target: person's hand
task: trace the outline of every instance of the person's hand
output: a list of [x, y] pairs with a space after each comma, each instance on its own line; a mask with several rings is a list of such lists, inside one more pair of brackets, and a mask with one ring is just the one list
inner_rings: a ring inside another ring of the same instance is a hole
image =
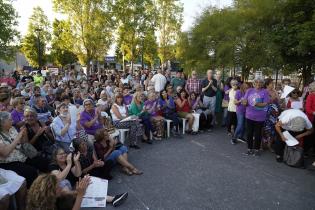
[[37, 132], [36, 135], [39, 136], [44, 133], [47, 127], [48, 126], [43, 126], [45, 127], [41, 127]]
[[23, 143], [24, 143], [25, 138], [27, 135], [27, 129], [24, 127], [23, 126], [18, 134], [16, 139], [18, 144]]
[[98, 109], [96, 109], [95, 112], [95, 118], [99, 118], [101, 115], [101, 111]]
[[101, 163], [103, 161], [99, 160], [94, 160], [93, 165], [94, 168], [97, 168], [103, 166]]
[[72, 153], [69, 153], [67, 156], [66, 162], [67, 160], [67, 165], [72, 165]]
[[281, 136], [281, 140], [284, 142], [288, 141], [287, 140], [284, 136]]
[[242, 105], [246, 105], [245, 106], [247, 105], [247, 100], [246, 99], [242, 99], [241, 101]]
[[69, 125], [71, 124], [71, 117], [70, 113], [69, 113], [66, 119], [66, 124], [70, 124]]
[[76, 119], [78, 123], [79, 120], [80, 121], [81, 116], [81, 112], [78, 112], [76, 117], [78, 118]]
[[85, 177], [81, 179], [80, 177], [79, 180], [76, 184], [76, 191], [78, 196], [83, 197], [85, 193], [87, 188], [91, 182], [90, 177], [89, 175], [85, 175], [87, 176], [83, 176]]
[[110, 148], [112, 148], [112, 150], [115, 146], [116, 142], [112, 139], [110, 139], [109, 144]]
[[75, 163], [76, 162], [79, 162], [80, 154], [80, 152], [77, 152], [77, 154], [75, 154], [73, 159]]

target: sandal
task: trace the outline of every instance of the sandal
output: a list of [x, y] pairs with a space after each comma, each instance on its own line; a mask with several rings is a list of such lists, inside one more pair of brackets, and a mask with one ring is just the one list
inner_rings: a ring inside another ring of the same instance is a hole
[[132, 173], [128, 168], [124, 167], [122, 168], [122, 172], [129, 176], [132, 176], [133, 175], [133, 171]]
[[132, 168], [132, 173], [135, 175], [142, 175], [143, 173], [144, 172], [137, 170], [139, 169], [134, 168], [133, 170]]

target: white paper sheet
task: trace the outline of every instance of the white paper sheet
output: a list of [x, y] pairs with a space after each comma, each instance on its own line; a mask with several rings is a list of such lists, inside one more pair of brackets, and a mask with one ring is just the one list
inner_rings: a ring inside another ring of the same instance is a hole
[[291, 108], [296, 109], [302, 109], [303, 107], [303, 102], [301, 101], [295, 101], [291, 102]]
[[91, 177], [91, 182], [87, 189], [82, 201], [81, 206], [82, 207], [87, 207], [91, 208], [100, 207], [106, 207], [106, 201], [108, 186], [108, 180], [103, 179], [95, 177]]
[[284, 131], [286, 132], [283, 132], [284, 137], [287, 139], [286, 142], [287, 146], [295, 146], [299, 144], [299, 143], [296, 138], [294, 138], [288, 131]]
[[121, 122], [130, 121], [138, 119], [136, 116], [130, 116], [126, 118], [122, 120], [121, 121]]
[[283, 99], [287, 97], [295, 88], [294, 88], [290, 86], [286, 85], [283, 90], [283, 92], [281, 96], [281, 99]]

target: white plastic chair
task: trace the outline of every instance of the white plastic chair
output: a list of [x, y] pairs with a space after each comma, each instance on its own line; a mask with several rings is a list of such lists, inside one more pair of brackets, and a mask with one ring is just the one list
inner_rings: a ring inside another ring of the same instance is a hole
[[183, 132], [181, 133], [185, 134], [186, 126], [187, 119], [183, 118], [179, 118], [182, 120], [183, 128]]
[[122, 144], [124, 144], [126, 137], [127, 132], [129, 132], [129, 129], [118, 129], [119, 133], [119, 139]]
[[172, 120], [166, 119], [165, 120], [167, 128], [167, 138], [171, 137], [170, 136], [170, 126], [171, 122], [174, 122]]

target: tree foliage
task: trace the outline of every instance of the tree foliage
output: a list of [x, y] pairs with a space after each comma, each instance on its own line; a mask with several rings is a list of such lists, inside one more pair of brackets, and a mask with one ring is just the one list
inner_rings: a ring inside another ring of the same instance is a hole
[[16, 47], [14, 47], [14, 43], [18, 37], [19, 35], [18, 31], [16, 29], [17, 24], [18, 26], [17, 18], [18, 16], [15, 10], [12, 5], [10, 0], [0, 0], [0, 58], [6, 60], [11, 60], [16, 50]]
[[174, 58], [175, 58], [175, 45], [177, 37], [181, 30], [181, 26], [183, 22], [183, 4], [178, 0], [156, 0], [157, 8], [158, 12], [159, 10], [158, 19], [158, 25], [159, 43], [159, 47], [158, 54], [161, 61], [163, 63]]
[[35, 67], [39, 67], [45, 64], [49, 56], [46, 53], [46, 48], [51, 39], [50, 28], [50, 24], [47, 17], [44, 12], [40, 7], [35, 7], [31, 16], [29, 20], [28, 31], [22, 41], [22, 47], [21, 49], [31, 66]]
[[110, 47], [113, 37], [114, 28], [116, 21], [115, 17], [113, 14], [113, 0], [86, 0], [82, 1], [74, 0], [53, 0], [54, 6], [57, 11], [67, 15], [69, 18], [71, 29], [72, 34], [73, 32], [74, 39], [72, 39], [73, 43], [73, 51], [79, 59], [82, 64], [86, 64], [89, 71], [90, 66], [90, 62], [94, 60], [103, 60], [106, 54]]
[[53, 63], [60, 67], [73, 63], [77, 61], [77, 56], [73, 53], [74, 45], [72, 40], [74, 40], [74, 36], [71, 32], [71, 26], [69, 21], [63, 20], [59, 20], [55, 19], [53, 23], [53, 30], [52, 45], [51, 56]]

